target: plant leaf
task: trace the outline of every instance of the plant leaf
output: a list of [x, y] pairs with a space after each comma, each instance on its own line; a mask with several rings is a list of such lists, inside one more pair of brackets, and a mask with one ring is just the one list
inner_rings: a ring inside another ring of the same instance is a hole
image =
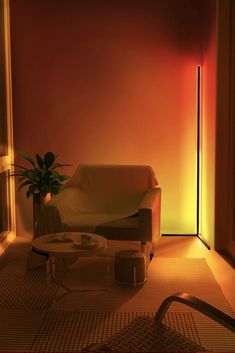
[[23, 166], [16, 164], [11, 164], [12, 166], [23, 169], [24, 170], [29, 170], [29, 169]]
[[23, 177], [19, 177], [18, 180], [20, 182], [27, 179], [25, 176], [21, 176]]
[[60, 181], [64, 181], [70, 178], [70, 176], [66, 175], [60, 175], [58, 176], [60, 180]]
[[70, 166], [72, 165], [68, 164], [64, 164], [58, 163], [54, 163], [50, 169], [53, 170], [59, 167]]
[[27, 180], [25, 181], [19, 185], [18, 190], [19, 190], [23, 187], [27, 185], [31, 184], [31, 181]]
[[29, 191], [32, 193], [34, 193], [38, 187], [38, 185], [34, 184], [33, 184], [29, 186]]
[[28, 189], [26, 193], [27, 198], [33, 195], [45, 196], [48, 192], [54, 195], [58, 193], [63, 187], [63, 182], [71, 177], [70, 176], [61, 174], [55, 169], [67, 166], [71, 166], [70, 164], [66, 164], [60, 163], [55, 162], [57, 157], [55, 154], [49, 151], [45, 153], [44, 157], [42, 157], [38, 154], [35, 154], [35, 160], [33, 160], [31, 156], [24, 152], [19, 152], [23, 157], [34, 166], [30, 168], [27, 168], [18, 164], [11, 164], [17, 169], [13, 170], [10, 176], [14, 176], [18, 177], [19, 185], [19, 189], [25, 186], [28, 186]]
[[22, 173], [25, 178], [29, 179], [27, 180], [36, 181], [37, 179], [37, 173], [36, 175], [35, 170], [29, 170], [28, 172], [24, 172]]
[[35, 167], [35, 163], [32, 157], [27, 153], [23, 151], [19, 151], [19, 154], [29, 162]]
[[22, 176], [22, 178], [24, 174], [22, 173], [17, 172], [15, 173], [11, 173], [10, 176]]
[[26, 193], [26, 197], [29, 198], [31, 195], [31, 191], [28, 190]]
[[37, 154], [36, 153], [36, 158], [39, 168], [42, 168], [40, 169], [44, 168], [44, 162], [42, 158]]
[[55, 156], [52, 152], [47, 152], [44, 157], [44, 164], [46, 169], [48, 169], [52, 166], [54, 162], [56, 157]]

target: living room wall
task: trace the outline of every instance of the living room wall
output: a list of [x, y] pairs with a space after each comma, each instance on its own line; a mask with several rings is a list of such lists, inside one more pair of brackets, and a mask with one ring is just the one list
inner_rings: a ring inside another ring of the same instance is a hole
[[[60, 161], [73, 164], [64, 171], [71, 175], [79, 163], [147, 164], [152, 166], [162, 190], [162, 233], [185, 234], [194, 234], [196, 229], [196, 67], [201, 61], [203, 32], [201, 30], [202, 8], [203, 1], [170, 0], [164, 1], [128, 1], [27, 0], [11, 0], [11, 26], [14, 134], [15, 148], [26, 151], [31, 154], [55, 151], [60, 157]], [[22, 190], [17, 195], [17, 229], [19, 235], [32, 232], [31, 200], [27, 200]], [[21, 161], [16, 153], [17, 162]]]

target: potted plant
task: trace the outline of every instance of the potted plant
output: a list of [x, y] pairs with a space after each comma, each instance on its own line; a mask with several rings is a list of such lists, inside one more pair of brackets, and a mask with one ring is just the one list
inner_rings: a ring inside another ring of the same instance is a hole
[[48, 152], [42, 157], [38, 154], [35, 155], [35, 161], [28, 153], [20, 151], [20, 155], [31, 165], [30, 168], [17, 164], [11, 164], [17, 169], [10, 175], [17, 176], [20, 183], [18, 188], [19, 190], [24, 187], [27, 187], [26, 198], [33, 197], [33, 218], [34, 232], [35, 230], [35, 222], [37, 221], [41, 206], [53, 195], [57, 194], [63, 187], [63, 182], [69, 178], [69, 175], [60, 174], [57, 169], [65, 166], [69, 166], [69, 164], [63, 164], [56, 162], [57, 157], [53, 152]]

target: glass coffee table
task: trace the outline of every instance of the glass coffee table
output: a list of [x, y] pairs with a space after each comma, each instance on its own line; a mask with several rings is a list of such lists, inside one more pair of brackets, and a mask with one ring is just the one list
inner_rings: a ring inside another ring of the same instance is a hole
[[[56, 258], [62, 257], [63, 258], [86, 256], [86, 257], [95, 256], [100, 256], [108, 246], [108, 240], [102, 236], [93, 233], [75, 232], [65, 232], [63, 233], [53, 233], [45, 235], [39, 237], [34, 239], [32, 243], [32, 250], [37, 253], [45, 255], [47, 259], [46, 263], [47, 283], [51, 283], [52, 282], [63, 288], [66, 291], [62, 295], [54, 299], [53, 298], [53, 303], [60, 299], [67, 294], [71, 292], [92, 291], [106, 291], [107, 289], [72, 289], [56, 279]], [[107, 254], [107, 268], [109, 273], [110, 264], [110, 260]]]

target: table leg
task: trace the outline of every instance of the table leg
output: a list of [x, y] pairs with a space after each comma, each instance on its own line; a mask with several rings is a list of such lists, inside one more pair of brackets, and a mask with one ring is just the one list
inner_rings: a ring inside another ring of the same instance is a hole
[[[50, 255], [47, 260], [46, 265], [46, 269], [47, 279], [48, 289], [52, 290], [51, 289], [53, 286], [53, 284], [57, 286], [57, 289], [61, 288], [65, 290], [65, 293], [62, 294], [58, 296], [56, 296], [51, 300], [49, 300], [50, 305], [55, 303], [69, 293], [74, 292], [104, 291], [108, 290], [108, 288], [102, 289], [73, 289], [68, 286], [67, 286], [60, 281], [56, 279], [56, 257], [52, 255]], [[110, 256], [107, 256], [107, 266], [108, 276], [110, 279]]]
[[48, 291], [48, 306], [49, 306], [54, 303], [54, 301], [51, 297], [53, 287], [54, 279], [52, 268], [52, 265], [51, 256], [48, 256], [47, 260], [46, 261], [46, 279]]
[[51, 271], [53, 279], [55, 279], [56, 269], [56, 263], [55, 256], [51, 255], [50, 257], [51, 265]]
[[133, 276], [134, 278], [133, 277], [134, 281], [134, 289], [136, 286], [136, 268], [134, 265], [133, 272]]
[[49, 256], [46, 261], [46, 274], [47, 282], [51, 282], [52, 277], [51, 268], [51, 261], [50, 256]]

